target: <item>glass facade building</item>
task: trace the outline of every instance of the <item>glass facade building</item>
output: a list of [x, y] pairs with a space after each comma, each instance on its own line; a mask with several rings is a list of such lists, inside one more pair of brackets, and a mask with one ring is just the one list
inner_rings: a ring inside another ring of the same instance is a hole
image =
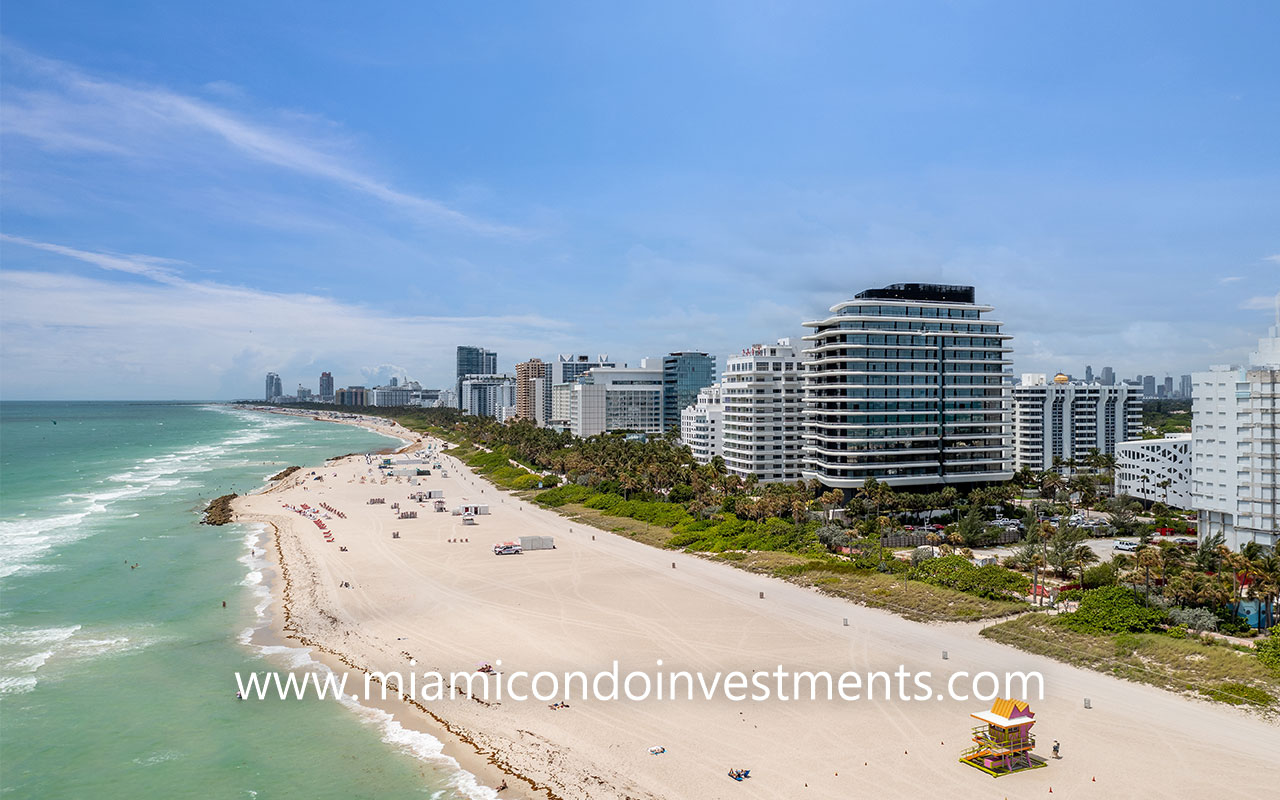
[[881, 289], [870, 289], [830, 309], [831, 317], [806, 323], [809, 361], [804, 380], [804, 479], [817, 479], [827, 487], [853, 491], [871, 477], [895, 487], [976, 484], [1011, 479], [1012, 443], [1008, 335], [1001, 332], [1001, 323], [985, 317], [994, 309], [974, 303], [974, 287], [924, 284], [897, 284]]
[[700, 391], [716, 382], [715, 357], [703, 352], [675, 352], [663, 357], [662, 431], [680, 427], [682, 409], [695, 403]]

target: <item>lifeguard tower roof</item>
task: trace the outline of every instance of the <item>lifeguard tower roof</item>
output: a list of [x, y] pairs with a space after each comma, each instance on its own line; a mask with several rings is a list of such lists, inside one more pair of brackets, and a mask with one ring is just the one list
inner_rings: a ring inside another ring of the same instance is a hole
[[1031, 710], [1028, 703], [1011, 699], [996, 698], [990, 710], [972, 713], [972, 717], [986, 723], [1006, 728], [1025, 724], [1034, 721], [1034, 714]]

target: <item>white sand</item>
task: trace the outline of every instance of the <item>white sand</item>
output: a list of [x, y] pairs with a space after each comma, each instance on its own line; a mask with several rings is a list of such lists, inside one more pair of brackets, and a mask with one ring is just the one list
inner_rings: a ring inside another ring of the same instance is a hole
[[[954, 670], [1039, 670], [1045, 678], [1045, 700], [1031, 698], [1042, 755], [1057, 738], [1065, 756], [1045, 768], [995, 779], [956, 761], [983, 701], [741, 702], [717, 701], [570, 701], [571, 708], [554, 712], [536, 700], [485, 706], [466, 699], [429, 704], [429, 709], [503, 767], [565, 798], [1032, 797], [1148, 798], [1258, 797], [1262, 787], [1280, 785], [1280, 727], [1241, 712], [1030, 655], [978, 637], [979, 625], [923, 625], [714, 562], [650, 547], [577, 524], [501, 492], [446, 457], [449, 476], [372, 485], [357, 482], [371, 476], [362, 457], [322, 469], [323, 482], [301, 480], [310, 467], [272, 491], [236, 501], [242, 518], [275, 522], [289, 579], [293, 632], [367, 669], [453, 672], [500, 660], [503, 670], [596, 671], [619, 659], [624, 670], [654, 671], [657, 658], [669, 669], [714, 671], [790, 669], [932, 671], [936, 690]], [[465, 527], [459, 518], [406, 500], [410, 491], [443, 489], [450, 509], [464, 502], [488, 503], [492, 513]], [[321, 502], [343, 510], [348, 518], [327, 520], [337, 541], [327, 544], [314, 524], [280, 507]], [[491, 545], [523, 535], [554, 535], [558, 549], [497, 557]], [[514, 777], [507, 797], [547, 796]], [[739, 784], [725, 776], [729, 767], [751, 768], [753, 777]], [[419, 512], [417, 520], [395, 520], [391, 502]], [[408, 725], [426, 716], [393, 704]], [[648, 755], [650, 745], [665, 745], [665, 755]], [[366, 505], [369, 497], [386, 497], [388, 505]], [[412, 669], [402, 650], [418, 659]]]

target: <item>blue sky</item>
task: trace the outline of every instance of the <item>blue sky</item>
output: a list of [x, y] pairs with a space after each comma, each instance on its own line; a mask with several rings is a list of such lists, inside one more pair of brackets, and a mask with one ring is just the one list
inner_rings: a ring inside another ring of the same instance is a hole
[[731, 353], [751, 343], [804, 333], [800, 323], [864, 288], [911, 280], [971, 283], [1014, 335], [1016, 371], [1074, 371], [1110, 364], [1122, 375], [1180, 373], [1241, 360], [1271, 322], [1280, 280], [1280, 48], [1280, 7], [1269, 3], [1027, 3], [1023, 2], [518, 4], [374, 3], [5, 3], [1, 13], [0, 355], [4, 398], [215, 399], [259, 395], [266, 370], [280, 372], [287, 390], [330, 369], [341, 386], [403, 373], [436, 387], [451, 384], [455, 344], [476, 344], [500, 351], [500, 367], [561, 352], [607, 353], [625, 362], [679, 348]]

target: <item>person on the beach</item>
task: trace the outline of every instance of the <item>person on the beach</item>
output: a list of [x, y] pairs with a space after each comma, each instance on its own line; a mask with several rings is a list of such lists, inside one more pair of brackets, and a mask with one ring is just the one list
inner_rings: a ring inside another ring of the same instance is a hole
[[1060, 759], [1060, 744], [1058, 740], [1054, 740], [1052, 748], [1053, 757], [1056, 759]]

